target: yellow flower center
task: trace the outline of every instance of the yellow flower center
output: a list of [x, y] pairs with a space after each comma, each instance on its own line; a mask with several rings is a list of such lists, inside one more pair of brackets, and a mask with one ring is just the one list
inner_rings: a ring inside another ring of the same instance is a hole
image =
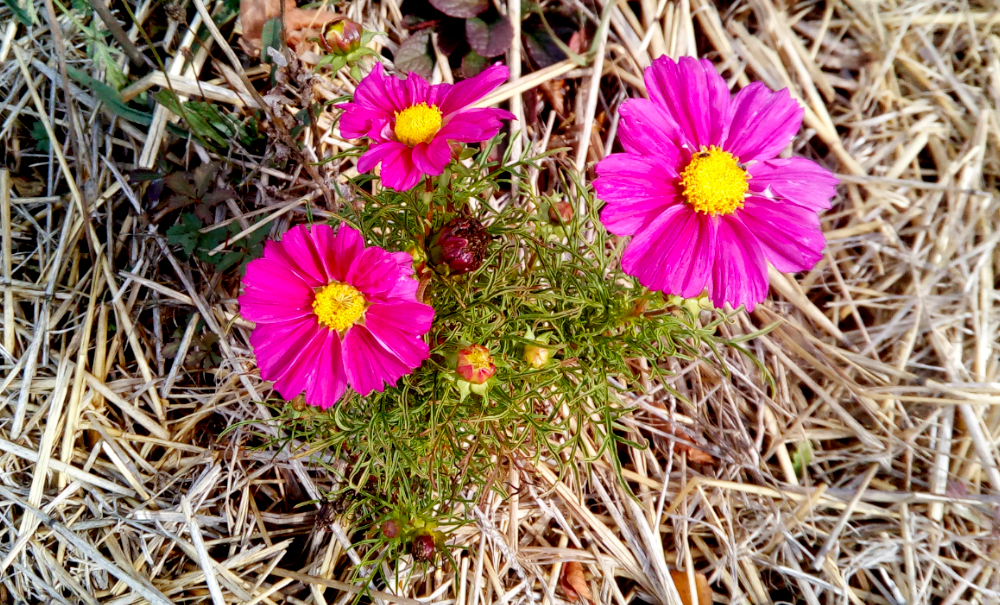
[[719, 215], [727, 215], [742, 207], [748, 187], [749, 173], [741, 166], [733, 155], [714, 145], [695, 154], [681, 175], [685, 195], [688, 201], [697, 211], [714, 216]]
[[313, 309], [320, 323], [334, 330], [342, 331], [352, 326], [363, 315], [365, 308], [365, 300], [362, 294], [356, 289], [348, 284], [335, 282], [324, 287], [316, 294], [313, 304]]
[[473, 347], [472, 350], [467, 352], [466, 357], [467, 362], [472, 366], [476, 372], [490, 369], [492, 365], [492, 358], [487, 348], [479, 346], [480, 347]]
[[440, 129], [442, 124], [442, 113], [436, 105], [429, 106], [425, 103], [420, 103], [396, 113], [395, 134], [400, 142], [412, 147], [420, 143], [429, 143]]

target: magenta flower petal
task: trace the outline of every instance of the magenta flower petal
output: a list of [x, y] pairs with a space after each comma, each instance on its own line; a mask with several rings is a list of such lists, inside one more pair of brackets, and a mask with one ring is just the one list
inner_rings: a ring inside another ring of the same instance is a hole
[[374, 391], [382, 392], [386, 384], [395, 385], [399, 378], [411, 371], [396, 355], [386, 349], [371, 333], [368, 328], [358, 325], [348, 331], [344, 343], [345, 357], [344, 362], [348, 380], [353, 389], [364, 397]]
[[765, 257], [758, 238], [734, 215], [730, 215], [718, 220], [716, 257], [712, 272], [712, 289], [710, 296], [713, 304], [721, 308], [726, 302], [735, 308], [742, 304], [750, 311], [767, 296], [768, 281]]
[[740, 90], [733, 98], [733, 123], [739, 127], [731, 130], [723, 147], [743, 162], [761, 159], [771, 159], [784, 149], [801, 126], [803, 110], [790, 95], [787, 89], [774, 93], [761, 83], [755, 82]]
[[[699, 296], [708, 285], [712, 267], [716, 254], [716, 237], [717, 221], [703, 214], [695, 212], [686, 205], [676, 204], [663, 211], [656, 220], [630, 242], [622, 258], [622, 268], [628, 273], [637, 277], [641, 284], [651, 289], [669, 292], [687, 298]], [[662, 262], [669, 258], [673, 262]]]
[[[327, 283], [330, 279], [320, 255], [311, 242], [316, 236], [306, 225], [288, 230], [283, 236], [281, 242], [283, 250], [292, 261], [291, 262], [310, 277], [313, 283]], [[315, 226], [316, 230], [330, 229], [330, 226]]]
[[358, 170], [361, 172], [368, 172], [375, 168], [378, 164], [384, 161], [396, 161], [397, 156], [410, 148], [396, 141], [388, 141], [374, 144], [358, 159]]
[[758, 238], [767, 259], [780, 272], [796, 272], [811, 269], [822, 257], [822, 251], [825, 245], [825, 239], [815, 212], [794, 204], [790, 204], [758, 197], [750, 197], [739, 216], [744, 225]]
[[413, 149], [397, 141], [384, 144], [392, 146], [388, 154], [382, 161], [381, 179], [384, 186], [397, 191], [405, 191], [413, 187], [420, 181], [422, 174], [415, 164], [412, 157]]
[[396, 261], [398, 269], [398, 280], [391, 290], [384, 296], [387, 301], [395, 299], [406, 300], [406, 301], [415, 300], [417, 291], [420, 283], [414, 278], [413, 257], [407, 252], [398, 252], [391, 255]]
[[679, 147], [688, 146], [691, 153], [703, 146], [721, 145], [728, 135], [730, 120], [730, 94], [725, 81], [717, 72], [709, 60], [682, 57], [677, 63], [665, 56], [659, 58], [646, 70], [645, 81], [651, 100], [659, 106], [667, 117], [679, 127], [680, 139], [673, 142]]
[[786, 201], [816, 211], [831, 208], [830, 200], [836, 193], [836, 187], [839, 181], [830, 171], [805, 158], [796, 157], [787, 159], [774, 159], [751, 165], [748, 169], [752, 177], [749, 182], [751, 192], [770, 198], [780, 198]]
[[400, 270], [395, 258], [389, 252], [377, 247], [370, 247], [363, 250], [355, 259], [351, 267], [345, 276], [344, 282], [349, 284], [361, 291], [367, 299], [381, 299], [395, 287], [400, 275]]
[[492, 108], [466, 110], [452, 116], [448, 123], [438, 133], [438, 138], [465, 143], [477, 142], [490, 139], [497, 134], [502, 127], [501, 119], [514, 119], [513, 114], [504, 110]]
[[378, 65], [359, 85], [353, 102], [338, 105], [344, 112], [341, 118], [341, 135], [350, 138], [368, 137], [374, 143], [358, 162], [359, 171], [372, 171], [378, 164], [382, 165], [381, 177], [384, 187], [396, 190], [407, 190], [416, 185], [424, 175], [435, 176], [442, 173], [450, 158], [449, 142], [473, 143], [487, 140], [496, 135], [502, 125], [501, 119], [512, 119], [514, 114], [498, 109], [479, 109], [470, 107], [509, 77], [507, 67], [495, 65], [477, 76], [455, 85], [442, 84], [433, 86], [412, 72], [405, 81], [385, 75]]
[[338, 231], [335, 237], [328, 244], [320, 246], [330, 278], [335, 281], [344, 282], [354, 259], [361, 254], [364, 248], [364, 241], [361, 234], [355, 229], [343, 224]]
[[[286, 266], [272, 258], [262, 258], [248, 266], [245, 280], [248, 285], [244, 294], [238, 299], [243, 317], [250, 321], [274, 322], [279, 321], [292, 321], [312, 315], [313, 290], [299, 278], [289, 272]], [[271, 284], [271, 287], [257, 287], [248, 284]]]
[[[325, 408], [334, 405], [349, 386], [363, 395], [392, 383], [419, 366], [429, 353], [423, 337], [430, 328], [434, 309], [416, 301], [417, 282], [413, 277], [412, 259], [405, 253], [390, 253], [378, 247], [365, 247], [361, 233], [343, 225], [335, 235], [329, 225], [299, 226], [290, 229], [281, 241], [266, 244], [264, 258], [250, 261], [244, 281], [244, 293], [239, 299], [244, 317], [258, 322], [250, 338], [262, 379], [274, 381], [274, 389], [288, 400], [304, 392], [307, 403]], [[370, 318], [379, 334], [374, 336], [365, 324]]]
[[327, 409], [333, 406], [345, 392], [347, 387], [347, 377], [342, 358], [342, 345], [338, 332], [331, 330], [327, 330], [326, 341], [320, 344], [320, 356], [317, 362], [316, 374], [306, 387], [306, 400], [312, 404], [323, 409]]
[[323, 329], [318, 325], [308, 332], [308, 339], [290, 344], [286, 358], [283, 362], [281, 370], [277, 375], [265, 377], [274, 381], [274, 389], [286, 399], [291, 399], [307, 390], [311, 383], [315, 382], [317, 373], [325, 371], [332, 371], [332, 368], [321, 368], [319, 364], [323, 351], [323, 347], [326, 343], [328, 330]]
[[598, 178], [593, 185], [598, 196], [607, 202], [601, 213], [601, 221], [610, 232], [622, 236], [633, 235], [642, 230], [669, 206], [683, 201], [682, 194], [674, 181], [673, 169], [659, 157], [639, 156], [628, 154], [613, 154], [608, 156], [597, 165]]
[[405, 90], [400, 80], [384, 75], [382, 65], [378, 63], [369, 76], [363, 79], [356, 89], [353, 103], [345, 103], [337, 106], [342, 109], [350, 109], [342, 115], [340, 122], [341, 134], [347, 138], [376, 137], [381, 129], [381, 125], [394, 119], [395, 113], [406, 107]]
[[419, 144], [413, 148], [412, 153], [413, 162], [417, 169], [427, 175], [437, 176], [441, 174], [451, 159], [451, 151], [445, 139], [438, 138], [432, 141], [430, 144], [424, 143]]
[[[414, 303], [404, 304], [397, 305], [374, 305], [367, 310], [366, 317], [366, 326], [372, 335], [384, 349], [391, 352], [405, 365], [410, 368], [418, 367], [429, 355], [429, 347], [427, 343], [420, 339], [413, 338], [413, 332], [408, 324], [407, 307], [423, 307]], [[432, 319], [433, 313], [423, 315]], [[429, 330], [430, 321], [425, 324]], [[419, 329], [415, 333], [422, 333]]]
[[443, 114], [447, 116], [478, 101], [504, 83], [509, 78], [509, 71], [507, 67], [501, 64], [495, 64], [485, 70], [476, 77], [470, 78], [453, 85], [443, 98], [440, 107]]
[[674, 165], [680, 164], [683, 155], [675, 142], [682, 140], [679, 128], [664, 111], [647, 99], [630, 99], [622, 103], [620, 110], [621, 119], [619, 129], [619, 138], [626, 151], [634, 154], [645, 155], [661, 155]]

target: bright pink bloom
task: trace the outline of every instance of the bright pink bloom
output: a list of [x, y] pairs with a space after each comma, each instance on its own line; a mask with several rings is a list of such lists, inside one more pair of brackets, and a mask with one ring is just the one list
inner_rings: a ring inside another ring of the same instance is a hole
[[405, 252], [391, 253], [378, 247], [365, 247], [361, 233], [345, 225], [335, 234], [329, 225], [299, 226], [287, 231], [280, 242], [267, 241], [262, 258], [249, 262], [244, 280], [244, 293], [239, 299], [242, 317], [257, 324], [250, 338], [263, 380], [273, 380], [275, 390], [288, 400], [305, 391], [306, 403], [326, 409], [338, 401], [348, 385], [363, 396], [382, 389], [417, 368], [428, 357], [429, 348], [422, 338], [430, 328], [435, 313], [431, 307], [416, 301], [417, 281], [413, 278], [412, 258]]
[[623, 254], [622, 268], [647, 287], [687, 298], [696, 297], [706, 290], [715, 306], [744, 304], [749, 311], [765, 298], [768, 289], [767, 260], [782, 273], [808, 270], [818, 262], [825, 244], [817, 212], [829, 208], [839, 179], [817, 164], [804, 158], [776, 159], [799, 130], [803, 112], [787, 91], [773, 92], [760, 83], [753, 83], [731, 96], [725, 81], [708, 61], [684, 57], [677, 62], [663, 56], [645, 71], [645, 82], [651, 98], [629, 100], [622, 104], [619, 138], [626, 152], [611, 154], [598, 164], [594, 186], [599, 198], [607, 202], [600, 216], [605, 227], [618, 236], [634, 236]]
[[380, 64], [358, 84], [353, 102], [339, 105], [344, 111], [340, 121], [341, 134], [348, 138], [369, 137], [373, 142], [359, 160], [357, 169], [367, 173], [382, 162], [381, 180], [386, 187], [399, 191], [408, 190], [418, 183], [422, 175], [439, 176], [451, 159], [450, 141], [465, 143], [481, 142], [493, 138], [502, 126], [501, 119], [514, 119], [514, 115], [502, 109], [469, 107], [508, 79], [508, 67], [498, 64], [487, 69], [479, 75], [455, 84], [432, 85], [413, 72], [404, 80], [385, 75]]

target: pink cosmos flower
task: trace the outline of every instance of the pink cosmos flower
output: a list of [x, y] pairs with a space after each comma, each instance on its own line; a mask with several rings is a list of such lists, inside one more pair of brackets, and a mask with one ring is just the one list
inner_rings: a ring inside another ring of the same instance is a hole
[[594, 186], [599, 198], [607, 202], [600, 216], [608, 231], [621, 236], [634, 236], [623, 254], [622, 268], [646, 287], [691, 299], [706, 291], [716, 307], [745, 305], [749, 311], [766, 297], [768, 287], [767, 260], [782, 273], [811, 269], [821, 257], [825, 243], [817, 212], [829, 208], [838, 180], [827, 170], [805, 158], [776, 158], [800, 128], [803, 111], [785, 89], [776, 93], [755, 82], [731, 96], [725, 81], [708, 61], [684, 57], [677, 62], [662, 56], [644, 74], [650, 99], [632, 99], [622, 104], [619, 137], [626, 153], [611, 154], [598, 164]]
[[488, 140], [497, 134], [502, 125], [501, 119], [514, 119], [514, 115], [505, 110], [493, 108], [474, 108], [470, 106], [503, 83], [509, 76], [508, 67], [498, 64], [487, 69], [479, 75], [455, 84], [430, 85], [426, 80], [411, 72], [405, 81], [385, 74], [380, 64], [358, 84], [353, 102], [338, 105], [344, 112], [340, 121], [341, 134], [348, 138], [369, 137], [373, 142], [359, 160], [358, 170], [368, 172], [382, 162], [381, 180], [386, 187], [399, 191], [408, 190], [418, 183], [422, 175], [439, 176], [451, 159], [450, 141], [469, 143]]
[[244, 280], [244, 293], [239, 299], [242, 317], [257, 323], [250, 339], [263, 379], [274, 381], [274, 389], [288, 400], [305, 391], [306, 403], [326, 409], [338, 401], [349, 385], [362, 396], [382, 390], [416, 368], [428, 357], [429, 348], [422, 338], [430, 328], [434, 314], [432, 307], [416, 301], [417, 282], [413, 277], [412, 258], [406, 252], [392, 253], [378, 247], [366, 247], [359, 231], [343, 225], [336, 234], [328, 225], [300, 226], [288, 230], [280, 242], [267, 241], [262, 258], [249, 262]]

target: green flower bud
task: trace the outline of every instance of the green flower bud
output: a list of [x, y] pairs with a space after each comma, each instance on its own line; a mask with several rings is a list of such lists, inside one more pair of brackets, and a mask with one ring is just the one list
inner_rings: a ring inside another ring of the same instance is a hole
[[363, 28], [356, 22], [346, 19], [328, 23], [324, 26], [320, 40], [321, 45], [328, 52], [333, 54], [342, 55], [355, 51], [360, 47]]

